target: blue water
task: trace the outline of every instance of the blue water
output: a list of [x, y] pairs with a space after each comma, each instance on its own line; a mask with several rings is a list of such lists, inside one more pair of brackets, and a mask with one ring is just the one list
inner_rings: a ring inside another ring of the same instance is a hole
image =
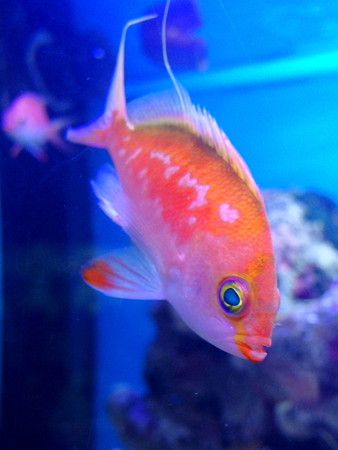
[[[338, 4], [334, 1], [277, 1], [273, 2], [238, 0], [211, 0], [199, 2], [204, 23], [198, 34], [206, 39], [208, 47], [208, 69], [202, 72], [178, 72], [177, 77], [190, 93], [194, 102], [204, 107], [214, 116], [246, 161], [261, 188], [285, 188], [296, 187], [315, 190], [327, 194], [338, 201], [337, 173], [338, 161], [338, 57], [336, 51], [338, 43]], [[106, 403], [113, 386], [119, 383], [126, 383], [141, 391], [145, 389], [143, 377], [144, 358], [154, 330], [150, 314], [151, 302], [126, 301], [109, 299], [95, 293], [95, 312], [93, 342], [93, 415], [88, 448], [107, 450], [116, 447], [123, 448], [113, 429], [105, 409]], [[143, 0], [132, 2], [109, 2], [102, 0], [72, 0], [76, 26], [80, 31], [100, 30], [116, 55], [122, 26], [127, 20], [140, 16], [154, 2]], [[133, 29], [128, 36], [126, 56], [126, 73], [127, 93], [129, 99], [171, 86], [164, 69], [150, 62], [142, 52], [137, 29]], [[98, 209], [95, 198], [87, 192], [91, 212], [90, 225], [93, 243], [93, 256], [128, 242], [127, 237]], [[89, 170], [78, 175], [92, 177], [102, 162], [109, 160], [103, 150], [94, 150], [89, 158], [90, 164]], [[101, 94], [92, 99], [92, 106], [86, 113], [88, 119], [94, 118], [104, 107], [104, 93], [108, 88], [108, 82]], [[61, 165], [53, 176], [57, 177], [62, 170]]]

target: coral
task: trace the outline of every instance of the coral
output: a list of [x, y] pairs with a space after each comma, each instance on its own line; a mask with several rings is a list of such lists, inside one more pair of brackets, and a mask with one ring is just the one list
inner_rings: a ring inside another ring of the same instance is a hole
[[147, 385], [147, 394], [136, 394], [130, 386], [116, 387], [109, 400], [109, 413], [123, 440], [133, 449], [166, 450], [277, 449], [338, 448], [338, 291], [338, 282], [334, 281], [338, 271], [338, 256], [336, 230], [337, 207], [328, 199], [315, 193], [268, 191], [265, 196], [275, 247], [282, 306], [274, 331], [273, 344], [264, 363], [256, 364], [228, 355], [203, 341], [186, 327], [166, 302], [155, 304], [153, 313], [157, 328], [157, 334], [149, 349], [146, 362], [145, 376]]
[[268, 216], [270, 221], [278, 271], [279, 285], [283, 301], [281, 307], [281, 314], [293, 307], [300, 301], [307, 301], [319, 298], [329, 287], [332, 280], [338, 273], [338, 258], [336, 230], [337, 216], [337, 208], [329, 199], [314, 193], [273, 191], [267, 191], [265, 195]]

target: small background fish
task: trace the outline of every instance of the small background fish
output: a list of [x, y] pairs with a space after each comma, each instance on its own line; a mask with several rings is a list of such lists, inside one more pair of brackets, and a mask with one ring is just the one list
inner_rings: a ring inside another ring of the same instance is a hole
[[60, 130], [69, 124], [69, 119], [50, 119], [44, 99], [38, 94], [34, 92], [26, 91], [14, 99], [3, 113], [2, 122], [2, 129], [15, 143], [11, 150], [11, 154], [14, 158], [24, 149], [41, 162], [46, 162], [47, 159], [46, 146], [49, 143], [63, 150], [67, 148], [66, 144], [59, 135]]

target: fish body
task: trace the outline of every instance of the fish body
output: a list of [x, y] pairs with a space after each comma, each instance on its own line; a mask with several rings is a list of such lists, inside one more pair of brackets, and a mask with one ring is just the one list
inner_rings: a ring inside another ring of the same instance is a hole
[[192, 104], [188, 95], [181, 87], [176, 91], [150, 95], [125, 106], [123, 65], [125, 32], [128, 26], [136, 22], [131, 22], [124, 28], [117, 65], [104, 115], [88, 127], [68, 131], [68, 137], [71, 141], [107, 148], [116, 169], [105, 168], [93, 184], [94, 190], [104, 211], [129, 234], [136, 247], [128, 249], [120, 249], [90, 262], [83, 270], [84, 279], [95, 288], [113, 297], [160, 299], [168, 300], [191, 329], [210, 343], [232, 354], [254, 361], [262, 361], [266, 355], [265, 347], [270, 345], [273, 325], [279, 302], [274, 259], [269, 227], [261, 195], [245, 163], [212, 117]]
[[5, 111], [2, 118], [2, 127], [4, 131], [15, 143], [11, 151], [12, 156], [16, 156], [24, 149], [41, 162], [47, 161], [47, 154], [45, 150], [45, 145], [49, 142], [58, 147], [63, 147], [63, 143], [59, 135], [59, 130], [67, 125], [68, 121], [61, 119], [51, 120], [48, 114], [46, 104], [43, 98], [35, 92], [26, 91], [15, 98]]

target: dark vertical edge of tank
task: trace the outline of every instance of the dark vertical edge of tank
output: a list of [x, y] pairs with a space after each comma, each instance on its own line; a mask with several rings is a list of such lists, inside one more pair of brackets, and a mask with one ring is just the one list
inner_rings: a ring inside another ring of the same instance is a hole
[[[0, 132], [0, 166], [2, 221], [1, 235], [3, 244], [2, 252], [3, 290], [3, 317], [1, 364], [3, 385], [1, 403], [1, 447], [9, 450], [20, 448], [49, 449], [92, 448], [92, 437], [94, 368], [93, 341], [95, 333], [93, 306], [94, 297], [84, 288], [79, 274], [80, 266], [87, 258], [91, 241], [91, 229], [87, 155], [71, 158], [51, 148], [49, 162], [42, 164], [23, 151], [16, 160], [9, 156], [10, 142]], [[0, 0], [1, 17], [0, 36], [0, 91], [1, 111], [8, 105], [10, 100], [22, 91], [35, 88], [25, 64], [25, 46], [42, 24], [54, 35], [55, 48], [49, 49], [54, 59], [60, 57], [64, 67], [65, 77], [73, 79], [67, 83], [55, 76], [52, 94], [58, 95], [64, 85], [68, 90], [66, 95], [72, 99], [74, 113], [82, 108], [81, 88], [77, 81], [82, 62], [78, 61], [70, 67], [62, 49], [78, 39], [72, 22], [71, 3], [66, 0], [57, 2], [33, 0], [29, 2], [22, 0], [12, 3]], [[54, 79], [50, 76], [48, 82]]]

